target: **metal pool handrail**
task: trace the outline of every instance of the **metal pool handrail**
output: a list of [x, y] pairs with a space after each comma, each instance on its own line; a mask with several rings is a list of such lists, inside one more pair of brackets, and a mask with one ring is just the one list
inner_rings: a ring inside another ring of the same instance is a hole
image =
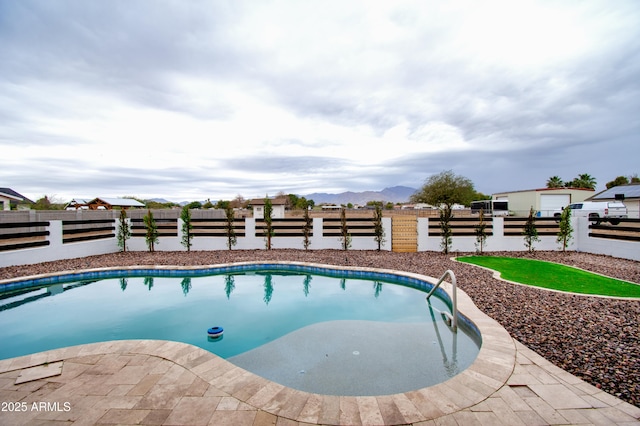
[[[444, 280], [447, 275], [449, 275], [451, 279], [452, 289], [452, 318], [450, 318], [452, 325], [452, 331], [457, 333], [457, 301], [456, 280], [454, 272], [451, 270], [446, 270], [440, 278], [436, 285], [431, 290], [426, 297], [427, 301], [430, 297], [437, 289]], [[443, 315], [450, 315], [447, 313], [443, 313]]]

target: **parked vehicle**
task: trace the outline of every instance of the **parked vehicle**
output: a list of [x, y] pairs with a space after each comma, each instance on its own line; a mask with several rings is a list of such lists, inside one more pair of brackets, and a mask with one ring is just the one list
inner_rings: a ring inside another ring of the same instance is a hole
[[[591, 220], [599, 224], [603, 221], [607, 221], [614, 225], [620, 224], [620, 219], [628, 218], [628, 212], [624, 203], [618, 201], [612, 202], [603, 202], [586, 201], [578, 203], [573, 203], [564, 208], [572, 209], [572, 216], [577, 217], [587, 217]], [[554, 217], [559, 218], [562, 212], [555, 212]]]
[[480, 201], [475, 201], [471, 202], [471, 214], [477, 214], [482, 209], [484, 214], [492, 216], [509, 216], [508, 201], [500, 200], [482, 200]]

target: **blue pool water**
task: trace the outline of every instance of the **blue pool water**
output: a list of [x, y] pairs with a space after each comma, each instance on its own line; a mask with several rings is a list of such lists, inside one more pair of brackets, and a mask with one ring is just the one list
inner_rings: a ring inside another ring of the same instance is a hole
[[[348, 355], [340, 364], [354, 360], [360, 365], [368, 362], [381, 366], [375, 357], [387, 350], [402, 350], [399, 356], [408, 360], [415, 359], [417, 367], [434, 357], [443, 360], [440, 381], [460, 372], [473, 362], [479, 350], [479, 336], [474, 331], [453, 333], [442, 321], [439, 311], [450, 311], [446, 302], [432, 297], [431, 307], [425, 303], [425, 292], [417, 289], [429, 285], [408, 279], [400, 280], [388, 274], [371, 275], [333, 270], [325, 274], [264, 267], [255, 270], [195, 271], [120, 271], [80, 276], [50, 279], [53, 283], [36, 286], [37, 282], [12, 285], [13, 289], [0, 294], [0, 358], [7, 358], [72, 345], [119, 339], [156, 339], [180, 341], [198, 346], [273, 380], [315, 392], [354, 394], [370, 394], [381, 390], [366, 388], [349, 391], [299, 386], [278, 378], [291, 374], [293, 380], [311, 376], [318, 362], [309, 360], [321, 353], [323, 365]], [[266, 357], [279, 360], [283, 352], [302, 364], [290, 372], [275, 372], [275, 366], [264, 372]], [[214, 326], [224, 327], [224, 336], [218, 339], [207, 337], [207, 329]], [[374, 339], [361, 340], [368, 330]], [[411, 386], [423, 387], [423, 381]]]

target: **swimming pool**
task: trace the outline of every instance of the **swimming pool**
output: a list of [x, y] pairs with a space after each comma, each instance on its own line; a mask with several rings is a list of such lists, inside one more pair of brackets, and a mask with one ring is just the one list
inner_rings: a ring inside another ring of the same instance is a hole
[[[4, 285], [0, 301], [0, 359], [71, 345], [117, 339], [156, 339], [180, 341], [202, 347], [250, 371], [287, 386], [311, 392], [341, 395], [367, 395], [395, 393], [430, 386], [454, 376], [473, 362], [479, 350], [480, 337], [471, 323], [462, 321], [461, 333], [452, 333], [442, 321], [439, 311], [449, 311], [447, 300], [433, 298], [430, 306], [425, 303], [425, 293], [432, 285], [420, 279], [383, 272], [290, 264], [257, 263], [193, 269], [111, 269], [20, 281]], [[205, 332], [212, 326], [224, 327], [223, 338], [210, 339]]]

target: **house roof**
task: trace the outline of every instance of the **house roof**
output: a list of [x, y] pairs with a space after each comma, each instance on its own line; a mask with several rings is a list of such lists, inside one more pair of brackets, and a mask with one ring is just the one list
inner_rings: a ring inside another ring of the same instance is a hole
[[134, 199], [124, 198], [114, 198], [98, 197], [86, 203], [87, 204], [107, 204], [112, 206], [123, 207], [143, 207], [145, 205]]
[[10, 188], [0, 188], [0, 195], [13, 200], [16, 201], [24, 201], [26, 202], [33, 203], [33, 201], [15, 191]]
[[86, 207], [88, 203], [88, 201], [89, 200], [76, 198], [77, 199], [73, 199], [65, 205], [65, 209]]
[[82, 204], [86, 204], [90, 201], [86, 199], [82, 199], [76, 198], [78, 199], [73, 199], [68, 203], [69, 205]]
[[617, 194], [623, 194], [625, 199], [640, 199], [640, 184], [630, 184], [626, 185], [618, 185], [603, 191], [588, 198], [590, 200], [604, 200], [615, 199]]
[[515, 193], [526, 192], [540, 192], [547, 191], [551, 192], [558, 191], [565, 191], [569, 190], [576, 191], [587, 191], [594, 192], [594, 189], [585, 188], [563, 187], [559, 188], [541, 188], [524, 190], [508, 191], [497, 192], [492, 195], [501, 194]]

